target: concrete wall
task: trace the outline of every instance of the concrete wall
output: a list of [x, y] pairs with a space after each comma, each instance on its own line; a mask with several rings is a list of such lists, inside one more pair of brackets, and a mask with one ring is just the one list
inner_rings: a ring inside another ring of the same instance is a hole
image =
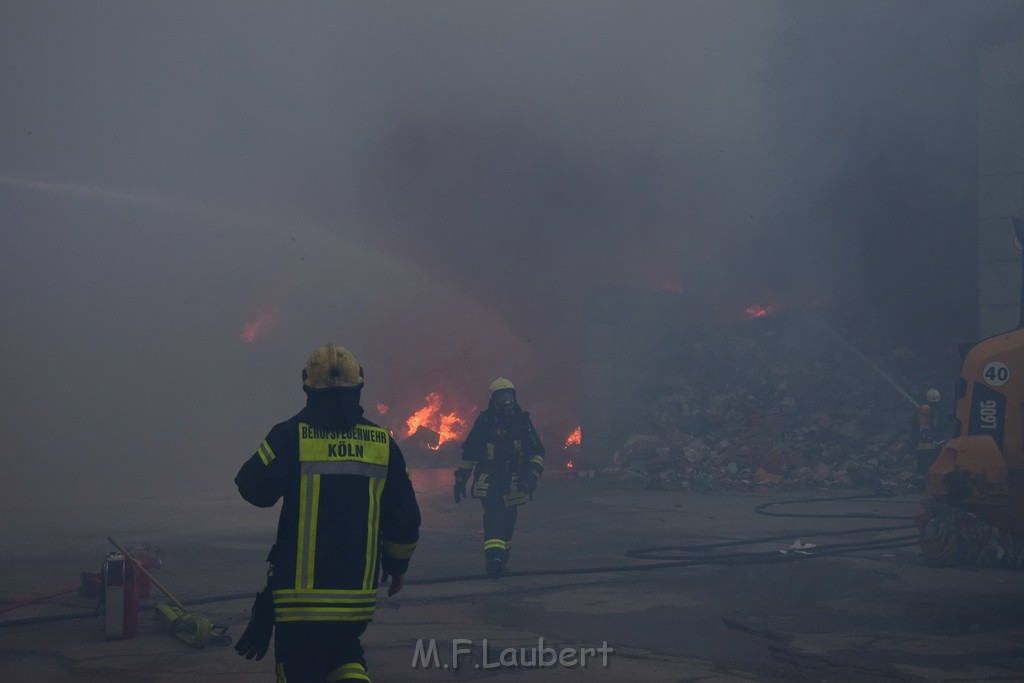
[[1021, 276], [1021, 251], [1015, 247], [1011, 216], [1024, 217], [1024, 40], [995, 44], [983, 49], [980, 57], [978, 156], [979, 190], [979, 329], [981, 339], [1014, 328], [1019, 324]]
[[587, 469], [596, 469], [608, 465], [615, 451], [621, 448], [625, 438], [643, 425], [642, 409], [648, 404], [651, 390], [671, 370], [675, 350], [694, 316], [681, 295], [667, 292], [626, 289], [596, 289], [588, 292], [584, 300], [583, 379], [582, 455]]

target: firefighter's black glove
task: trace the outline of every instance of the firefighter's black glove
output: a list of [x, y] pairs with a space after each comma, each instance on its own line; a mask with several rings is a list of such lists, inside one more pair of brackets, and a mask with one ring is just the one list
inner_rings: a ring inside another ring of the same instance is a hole
[[462, 499], [467, 498], [467, 493], [466, 488], [469, 475], [469, 470], [465, 470], [460, 468], [455, 470], [454, 475], [455, 481], [453, 489], [455, 503], [459, 504]]
[[539, 473], [532, 469], [522, 474], [519, 478], [518, 485], [519, 490], [525, 494], [532, 495], [536, 489], [539, 478]]
[[262, 660], [269, 647], [274, 626], [274, 617], [273, 602], [271, 590], [267, 587], [258, 593], [254, 602], [249, 623], [237, 642], [234, 649], [247, 659]]

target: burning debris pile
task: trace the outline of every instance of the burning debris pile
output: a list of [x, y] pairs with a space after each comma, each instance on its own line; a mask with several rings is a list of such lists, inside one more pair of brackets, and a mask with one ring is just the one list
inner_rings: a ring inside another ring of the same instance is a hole
[[[918, 485], [914, 452], [908, 438], [916, 408], [911, 397], [922, 397], [929, 386], [950, 387], [956, 371], [946, 359], [932, 357], [888, 341], [885, 329], [850, 325], [850, 331], [793, 313], [757, 317], [730, 329], [704, 330], [678, 342], [673, 365], [677, 373], [663, 378], [662, 386], [652, 387], [640, 417], [641, 428], [627, 438], [613, 459], [612, 473], [622, 480], [650, 487], [698, 490], [748, 490], [752, 488], [885, 488], [896, 491], [914, 490]], [[952, 414], [951, 400], [941, 406], [944, 414]]]
[[467, 421], [454, 409], [449, 409], [443, 397], [438, 392], [431, 392], [422, 398], [423, 405], [404, 420], [399, 422], [392, 418], [390, 406], [379, 402], [376, 407], [380, 423], [388, 428], [401, 445], [408, 464], [414, 467], [448, 467], [457, 462], [461, 441], [468, 431]]

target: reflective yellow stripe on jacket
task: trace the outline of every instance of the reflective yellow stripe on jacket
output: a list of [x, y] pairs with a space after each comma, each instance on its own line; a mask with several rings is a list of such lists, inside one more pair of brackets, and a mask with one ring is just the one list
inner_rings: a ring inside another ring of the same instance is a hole
[[[387, 475], [391, 439], [385, 429], [360, 424], [348, 432], [340, 433], [314, 428], [305, 423], [299, 423], [299, 446], [300, 480], [294, 590], [274, 590], [275, 618], [280, 621], [368, 620], [372, 618], [376, 599], [374, 584], [379, 542], [380, 502]], [[368, 501], [365, 548], [351, 550], [363, 555], [364, 568], [360, 588], [351, 590], [318, 589], [315, 574], [317, 534], [322, 478], [330, 475], [353, 475], [367, 478]]]
[[363, 621], [372, 619], [376, 602], [376, 593], [375, 589], [365, 590], [330, 590], [326, 589], [300, 590], [273, 590], [276, 622], [299, 621]]

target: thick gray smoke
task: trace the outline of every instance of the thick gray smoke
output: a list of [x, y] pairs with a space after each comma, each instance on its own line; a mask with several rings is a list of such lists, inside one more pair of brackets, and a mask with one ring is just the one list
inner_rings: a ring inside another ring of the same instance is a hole
[[962, 340], [974, 330], [975, 103], [978, 48], [1020, 35], [1021, 2], [564, 2], [466, 3], [57, 2], [14, 0], [0, 6], [0, 198], [3, 347], [0, 440], [9, 463], [0, 499], [50, 506], [59, 495], [94, 496], [115, 487], [141, 494], [229, 489], [231, 475], [272, 424], [301, 405], [298, 375], [307, 353], [328, 339], [351, 347], [367, 368], [367, 407], [386, 402], [395, 427], [434, 390], [463, 415], [485, 404], [487, 384], [498, 374], [512, 378], [553, 450], [579, 421], [580, 303], [588, 286], [618, 285], [676, 290], [730, 309], [759, 301], [794, 306], [821, 297], [835, 307], [879, 300], [878, 315], [899, 318], [910, 308], [922, 327]]

